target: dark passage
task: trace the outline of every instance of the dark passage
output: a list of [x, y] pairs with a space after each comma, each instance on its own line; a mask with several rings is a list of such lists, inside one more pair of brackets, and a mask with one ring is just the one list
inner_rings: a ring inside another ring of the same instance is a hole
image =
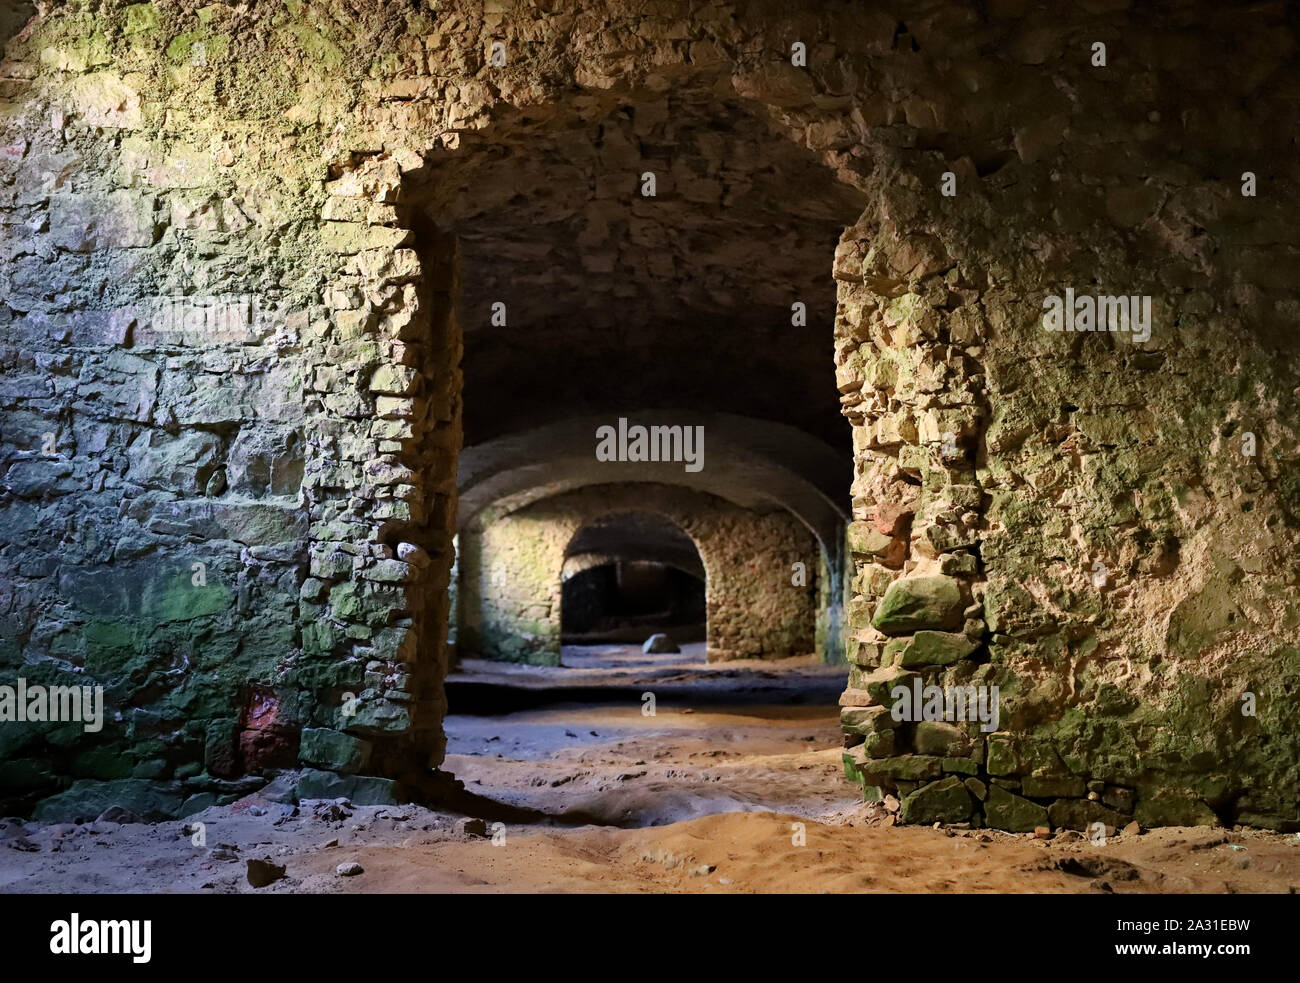
[[667, 632], [678, 642], [703, 641], [705, 633], [705, 603], [704, 582], [696, 576], [655, 561], [616, 561], [577, 572], [564, 581], [562, 591], [564, 644], [589, 644], [600, 641], [638, 641], [649, 632]]

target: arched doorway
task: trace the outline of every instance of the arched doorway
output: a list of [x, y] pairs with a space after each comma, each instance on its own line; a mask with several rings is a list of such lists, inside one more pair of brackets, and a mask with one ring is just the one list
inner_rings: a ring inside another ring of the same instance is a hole
[[[610, 825], [651, 825], [697, 814], [789, 805], [781, 796], [813, 794], [819, 803], [841, 802], [837, 698], [846, 669], [822, 662], [814, 652], [818, 580], [792, 583], [792, 565], [816, 566], [819, 541], [800, 519], [785, 509], [746, 508], [699, 490], [649, 482], [581, 486], [500, 512], [487, 508], [461, 531], [460, 663], [448, 678], [448, 769], [471, 789], [494, 802]], [[810, 748], [820, 748], [814, 789], [802, 781]], [[646, 647], [644, 642], [662, 633], [672, 644]], [[701, 765], [723, 758], [730, 762], [722, 772]]]
[[664, 636], [651, 646], [667, 651], [686, 645], [698, 647], [706, 641], [706, 571], [695, 542], [668, 518], [650, 512], [622, 512], [603, 516], [580, 529], [567, 546], [562, 574], [561, 609], [561, 635], [567, 663], [570, 650], [605, 643], [649, 644], [652, 636]]
[[[508, 102], [421, 155], [423, 165], [403, 170], [399, 200], [409, 211], [436, 343], [464, 356], [437, 409], [463, 433], [456, 489], [429, 509], [459, 533], [456, 656], [550, 668], [564, 665], [562, 612], [579, 610], [584, 595], [613, 620], [581, 626], [578, 635], [618, 629], [617, 621], [654, 616], [655, 611], [610, 605], [636, 579], [644, 599], [661, 600], [673, 585], [688, 597], [689, 575], [667, 564], [553, 573], [551, 537], [522, 512], [529, 503], [589, 487], [632, 489], [651, 483], [688, 488], [759, 516], [735, 520], [723, 576], [706, 578], [707, 662], [781, 659], [811, 653], [844, 666], [850, 435], [835, 388], [831, 325], [836, 315], [836, 285], [829, 273], [839, 237], [859, 216], [868, 198], [841, 157], [809, 143], [754, 93], [727, 90], [722, 65], [694, 67], [669, 84], [561, 89], [543, 101]], [[642, 426], [703, 427], [708, 439], [702, 468], [596, 461], [591, 434], [625, 416]], [[500, 515], [510, 516], [512, 532], [492, 527]]]

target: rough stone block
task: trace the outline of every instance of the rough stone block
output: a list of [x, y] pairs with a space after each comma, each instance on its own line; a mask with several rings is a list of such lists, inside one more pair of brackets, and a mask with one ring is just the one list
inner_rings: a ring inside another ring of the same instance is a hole
[[125, 809], [146, 821], [159, 822], [176, 818], [183, 800], [179, 787], [150, 780], [132, 778], [112, 781], [77, 780], [65, 791], [42, 800], [33, 811], [33, 818], [40, 822], [61, 823], [93, 820], [114, 805]]
[[353, 774], [363, 770], [368, 763], [372, 747], [371, 743], [331, 729], [323, 728], [304, 728], [301, 734], [299, 756], [302, 761], [322, 769], [343, 774]]
[[918, 721], [915, 726], [913, 741], [917, 753], [927, 755], [937, 755], [945, 757], [960, 757], [966, 755], [971, 750], [971, 742], [965, 731], [961, 728], [949, 723], [934, 721]]
[[[1047, 813], [1053, 827], [1084, 831], [1091, 823], [1100, 822], [1109, 826], [1122, 827], [1129, 819], [1102, 804], [1085, 799], [1057, 799], [1047, 808]], [[1218, 824], [1216, 821], [1208, 824]]]
[[844, 706], [840, 713], [841, 729], [845, 732], [864, 735], [884, 730], [891, 730], [898, 726], [892, 718], [887, 707], [881, 706], [860, 707]]
[[970, 818], [973, 808], [971, 796], [960, 778], [954, 776], [924, 785], [904, 798], [902, 802], [902, 817], [905, 822], [914, 824], [951, 823], [964, 822]]
[[346, 798], [355, 805], [395, 805], [399, 803], [397, 782], [389, 779], [356, 775], [341, 776], [325, 771], [307, 769], [302, 773], [297, 788], [298, 799], [325, 799]]
[[1085, 780], [1077, 776], [1055, 777], [1043, 777], [1025, 776], [1021, 782], [1022, 790], [1026, 796], [1037, 798], [1082, 798], [1086, 793]]
[[[1156, 789], [1148, 792], [1144, 791], [1139, 794], [1134, 814], [1138, 822], [1147, 827], [1170, 825], [1203, 826], [1220, 826], [1219, 818], [1205, 803], [1190, 793], [1174, 789]], [[1123, 819], [1109, 820], [1114, 825], [1122, 825]], [[1117, 817], [1118, 813], [1109, 813]]]
[[913, 668], [923, 666], [947, 666], [973, 654], [979, 646], [964, 634], [925, 630], [916, 632], [902, 649], [897, 664], [905, 668]]
[[1048, 824], [1049, 814], [1046, 808], [1014, 794], [996, 785], [992, 785], [988, 789], [984, 807], [988, 826], [1012, 832], [1032, 832], [1036, 827]]
[[965, 604], [960, 586], [954, 578], [939, 575], [921, 577], [901, 578], [893, 582], [877, 607], [872, 622], [873, 626], [886, 634], [899, 635], [926, 629], [951, 631], [962, 626]]
[[859, 766], [866, 774], [876, 777], [893, 779], [897, 781], [917, 781], [927, 779], [938, 778], [941, 773], [941, 759], [937, 757], [917, 755], [898, 755], [900, 756], [862, 762]]

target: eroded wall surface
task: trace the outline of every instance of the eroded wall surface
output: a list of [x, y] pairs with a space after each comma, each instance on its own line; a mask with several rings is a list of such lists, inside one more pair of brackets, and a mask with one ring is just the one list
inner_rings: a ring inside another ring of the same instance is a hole
[[[1236, 20], [1234, 31], [1267, 55], [1248, 72], [1216, 77], [1204, 29], [1117, 32], [1093, 20], [1026, 31], [1001, 48], [1003, 75], [981, 61], [958, 63], [969, 92], [1006, 94], [1006, 106], [936, 94], [907, 106], [908, 123], [872, 178], [879, 204], [842, 242], [836, 258], [838, 380], [855, 447], [854, 520], [848, 534], [857, 569], [849, 612], [854, 667], [843, 701], [847, 773], [914, 822], [981, 822], [1006, 829], [1239, 822], [1294, 829], [1300, 821], [1297, 744], [1297, 543], [1295, 283], [1298, 255], [1286, 232], [1295, 208], [1273, 192], [1248, 195], [1254, 169], [1266, 169], [1276, 194], [1291, 194], [1294, 164], [1239, 106], [1295, 92], [1293, 36], [1284, 27], [1265, 40], [1265, 15]], [[1101, 315], [1092, 330], [1049, 330], [1045, 297], [1127, 296], [1152, 306], [1148, 326]], [[998, 698], [999, 716], [982, 723], [898, 717], [899, 699], [930, 687]], [[934, 121], [1004, 118], [1013, 137], [999, 159], [924, 147]], [[1109, 42], [1108, 68], [1094, 67], [1085, 53], [1094, 37]], [[951, 179], [960, 190], [946, 202], [936, 191]]]
[[[458, 654], [550, 665], [561, 664], [561, 574], [570, 542], [589, 523], [622, 513], [653, 512], [671, 521], [693, 540], [704, 567], [708, 661], [799, 656], [813, 652], [818, 546], [812, 534], [788, 512], [747, 510], [705, 493], [647, 483], [621, 486], [594, 486], [549, 498], [503, 516], [485, 515], [461, 531]], [[796, 578], [794, 564], [802, 564], [807, 576]]]
[[[1041, 821], [1297, 823], [1297, 608], [1296, 160], [1288, 126], [1297, 97], [1294, 14], [1280, 3], [1240, 10], [1207, 3], [1131, 13], [1124, 2], [856, 5], [592, 4], [580, 10], [406, 2], [235, 6], [108, 2], [55, 4], [7, 44], [0, 79], [0, 665], [5, 680], [105, 686], [104, 729], [34, 723], [0, 728], [5, 808], [24, 809], [77, 781], [48, 814], [85, 814], [108, 800], [173, 815], [191, 795], [232, 796], [287, 761], [416, 781], [441, 759], [441, 680], [460, 412], [454, 247], [420, 227], [403, 195], [431, 159], [501, 113], [580, 99], [582, 89], [712, 87], [749, 101], [871, 202], [837, 254], [836, 379], [855, 433], [853, 676], [845, 698], [851, 772], [871, 794], [897, 794], [906, 819], [978, 820], [1017, 829]], [[908, 674], [1001, 688], [999, 731], [884, 725], [893, 684]], [[1042, 299], [1066, 290], [1152, 298], [1151, 335], [1045, 332]]]

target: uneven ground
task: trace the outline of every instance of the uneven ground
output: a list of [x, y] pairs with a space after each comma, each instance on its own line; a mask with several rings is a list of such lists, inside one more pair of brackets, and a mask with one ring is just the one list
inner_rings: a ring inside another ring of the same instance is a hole
[[[449, 769], [485, 800], [487, 838], [462, 830], [463, 817], [413, 806], [357, 807], [331, 802], [276, 803], [255, 796], [176, 822], [157, 824], [96, 822], [74, 827], [7, 823], [0, 830], [0, 892], [144, 892], [742, 892], [1296, 892], [1300, 887], [1300, 837], [1254, 831], [1171, 828], [1115, 837], [1102, 847], [1066, 832], [1049, 841], [993, 831], [898, 827], [858, 802], [841, 777], [837, 707], [841, 671], [806, 659], [705, 666], [700, 646], [687, 646], [680, 656], [643, 657], [633, 646], [602, 646], [565, 652], [566, 668], [553, 669], [468, 662], [450, 680]], [[286, 869], [282, 879], [257, 890], [246, 879], [249, 859], [266, 859]], [[342, 863], [357, 862], [365, 872], [345, 878], [335, 872]], [[642, 713], [645, 693], [655, 694], [655, 716]], [[205, 845], [194, 845], [191, 823], [202, 823]]]
[[[681, 655], [644, 655], [633, 645], [565, 648], [562, 669], [468, 661], [447, 683], [454, 713], [446, 721], [450, 752], [445, 767], [466, 783], [467, 789], [499, 802], [537, 810], [566, 823], [586, 822], [618, 826], [657, 826], [721, 812], [786, 811], [816, 818], [857, 805], [852, 788], [842, 781], [837, 700], [845, 671], [804, 658], [771, 663], [736, 661], [708, 667], [703, 643], [685, 644]], [[462, 711], [500, 706], [502, 686], [509, 686], [514, 713], [507, 716], [472, 715]], [[654, 716], [648, 715], [648, 694], [653, 694]]]

